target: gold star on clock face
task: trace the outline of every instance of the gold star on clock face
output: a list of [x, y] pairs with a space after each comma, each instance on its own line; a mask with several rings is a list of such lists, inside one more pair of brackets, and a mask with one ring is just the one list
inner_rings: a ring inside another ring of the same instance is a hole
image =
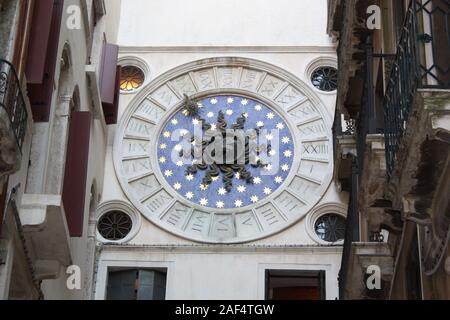
[[218, 190], [218, 194], [221, 196], [223, 196], [227, 194], [227, 190], [225, 188], [221, 188]]
[[281, 177], [279, 176], [275, 178], [275, 182], [276, 184], [280, 184], [283, 183], [284, 179]]
[[173, 176], [173, 171], [169, 170], [166, 170], [164, 173], [165, 176], [169, 178]]
[[182, 188], [182, 184], [178, 182], [174, 184], [174, 189], [178, 191], [179, 190]]
[[247, 189], [245, 186], [241, 185], [237, 187], [237, 191], [240, 193], [245, 193]]
[[185, 196], [188, 200], [192, 200], [194, 197], [194, 193], [191, 192], [187, 192]]
[[288, 137], [284, 137], [282, 140], [282, 143], [285, 144], [289, 144], [291, 141], [292, 140]]
[[223, 201], [220, 201], [216, 202], [216, 207], [219, 209], [223, 209], [225, 207], [225, 203]]
[[292, 151], [288, 150], [287, 149], [284, 153], [284, 157], [288, 158], [292, 157]]

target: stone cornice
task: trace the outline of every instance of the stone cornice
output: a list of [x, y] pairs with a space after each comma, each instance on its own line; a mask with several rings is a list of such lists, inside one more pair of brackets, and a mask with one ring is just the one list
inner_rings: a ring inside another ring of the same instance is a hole
[[136, 46], [120, 46], [120, 54], [141, 53], [219, 53], [230, 53], [234, 52], [245, 53], [311, 53], [336, 54], [336, 45], [331, 45], [329, 46], [144, 46], [140, 47]]
[[270, 252], [302, 254], [342, 254], [342, 245], [329, 246], [313, 245], [261, 245], [178, 245], [136, 245], [106, 244], [102, 246], [102, 253], [114, 253], [135, 251], [156, 252], [190, 253], [262, 253]]

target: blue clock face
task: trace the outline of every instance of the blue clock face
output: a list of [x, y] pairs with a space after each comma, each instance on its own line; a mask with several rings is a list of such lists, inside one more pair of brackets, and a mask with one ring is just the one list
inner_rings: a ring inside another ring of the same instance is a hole
[[[157, 160], [163, 177], [173, 190], [186, 200], [200, 206], [217, 210], [238, 209], [253, 205], [269, 197], [279, 189], [287, 179], [293, 166], [295, 153], [293, 136], [285, 120], [276, 112], [265, 104], [246, 97], [232, 95], [209, 96], [200, 101], [191, 102], [192, 110], [184, 107], [168, 119], [158, 140]], [[241, 132], [240, 139], [228, 140], [232, 133]], [[223, 151], [222, 160], [216, 155]], [[218, 145], [218, 137], [224, 137]], [[216, 148], [219, 144], [224, 148]]]

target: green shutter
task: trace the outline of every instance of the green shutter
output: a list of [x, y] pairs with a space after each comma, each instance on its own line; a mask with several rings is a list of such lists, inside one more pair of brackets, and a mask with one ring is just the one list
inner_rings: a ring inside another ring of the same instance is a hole
[[166, 274], [161, 272], [155, 271], [148, 271], [141, 270], [139, 273], [139, 286], [137, 298], [139, 300], [165, 300], [166, 290]]
[[110, 272], [109, 274], [107, 294], [107, 300], [136, 300], [136, 287], [137, 272], [135, 269], [130, 271]]

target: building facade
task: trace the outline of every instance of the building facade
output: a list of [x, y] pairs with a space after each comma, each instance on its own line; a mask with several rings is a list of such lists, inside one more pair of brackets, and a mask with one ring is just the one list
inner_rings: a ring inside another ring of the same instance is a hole
[[[0, 299], [91, 299], [95, 250], [95, 236], [89, 228], [89, 222], [101, 197], [107, 141], [107, 125], [115, 122], [118, 93], [117, 47], [113, 45], [117, 36], [117, 16], [121, 1], [83, 0], [47, 0], [31, 1], [2, 0], [0, 4], [1, 42], [0, 56], [1, 156], [0, 176], [1, 180], [0, 287]], [[71, 274], [76, 277], [70, 282]]]
[[[333, 300], [339, 298], [339, 274], [350, 191], [342, 189], [334, 173], [333, 134], [338, 79], [336, 45], [327, 33], [327, 2], [314, 0], [181, 1], [55, 0], [24, 1], [6, 0], [0, 1], [1, 76], [0, 80], [2, 209], [0, 244], [0, 299], [151, 299]], [[224, 139], [218, 150], [216, 143]]]
[[[256, 299], [338, 299], [338, 280], [348, 196], [333, 183], [333, 146], [332, 129], [336, 100], [336, 48], [326, 31], [327, 1], [161, 1], [137, 0], [122, 6], [118, 42], [120, 47], [119, 64], [122, 68], [120, 105], [117, 125], [110, 126], [101, 202], [95, 214], [98, 242], [95, 269], [95, 299]], [[266, 149], [255, 156], [253, 166], [249, 164], [251, 155], [241, 164], [227, 165], [215, 159], [206, 166], [180, 155], [192, 144], [204, 157], [210, 143], [198, 143], [194, 131], [199, 128], [224, 134], [226, 129], [254, 129], [266, 142]]]
[[[450, 277], [449, 263], [450, 211], [449, 195], [450, 182], [449, 173], [450, 41], [450, 2], [445, 0], [379, 1], [343, 0], [328, 2], [328, 32], [339, 41], [338, 52], [339, 65], [337, 107], [334, 131], [336, 149], [335, 178], [342, 190], [351, 193], [344, 251], [340, 276], [340, 298], [345, 299], [403, 299], [407, 300], [436, 299], [449, 299]], [[381, 270], [381, 282], [378, 288], [369, 288], [365, 282], [374, 270]]]

